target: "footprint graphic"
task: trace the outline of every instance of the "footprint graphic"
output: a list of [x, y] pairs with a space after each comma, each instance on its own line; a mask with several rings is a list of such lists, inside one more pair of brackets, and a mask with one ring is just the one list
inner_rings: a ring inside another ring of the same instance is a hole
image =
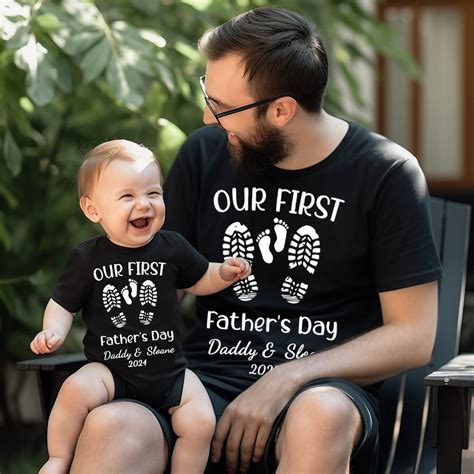
[[257, 236], [256, 241], [260, 250], [263, 259], [265, 263], [269, 264], [273, 262], [273, 254], [271, 253], [270, 246], [271, 242], [270, 231], [268, 228]]
[[142, 306], [149, 304], [155, 308], [157, 301], [157, 290], [155, 284], [151, 280], [147, 280], [142, 283], [139, 294], [140, 302]]
[[253, 299], [257, 294], [258, 290], [258, 286], [254, 275], [250, 275], [248, 278], [238, 281], [233, 287], [236, 294], [238, 298], [242, 301], [249, 301]]
[[274, 218], [274, 222], [275, 224], [274, 229], [276, 236], [276, 240], [274, 244], [274, 250], [278, 253], [282, 252], [285, 246], [286, 242], [287, 235], [289, 227], [284, 221], [278, 218]]
[[132, 303], [132, 299], [131, 301], [129, 287], [127, 286], [125, 286], [121, 291], [122, 296], [125, 301], [128, 305], [131, 305]]
[[131, 298], [135, 298], [137, 296], [138, 290], [138, 284], [136, 280], [129, 278], [129, 282], [130, 292]]
[[281, 290], [282, 297], [290, 304], [298, 304], [303, 298], [308, 288], [308, 284], [302, 283], [296, 283], [292, 278], [288, 276], [283, 283]]
[[114, 325], [118, 328], [122, 328], [126, 323], [126, 318], [123, 312], [120, 312], [118, 315], [111, 317], [111, 320]]
[[319, 264], [320, 248], [320, 242], [319, 237], [314, 228], [308, 225], [306, 225], [299, 228], [294, 235], [290, 244], [288, 256], [289, 264], [289, 268], [292, 269], [298, 266], [303, 266], [310, 274], [314, 274], [315, 268]]
[[223, 241], [223, 255], [224, 259], [236, 257], [241, 257], [247, 259], [251, 264], [254, 258], [255, 245], [251, 235], [247, 227], [239, 222], [235, 222], [229, 225], [225, 231]]
[[109, 313], [113, 308], [121, 309], [120, 296], [115, 286], [108, 284], [103, 289], [102, 294], [102, 298], [104, 306]]

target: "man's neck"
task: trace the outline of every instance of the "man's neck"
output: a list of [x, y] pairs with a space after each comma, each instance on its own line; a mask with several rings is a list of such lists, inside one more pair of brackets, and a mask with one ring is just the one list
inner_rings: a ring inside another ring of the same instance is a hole
[[288, 126], [288, 138], [294, 143], [294, 148], [290, 156], [275, 166], [282, 169], [293, 170], [307, 168], [322, 161], [330, 155], [337, 147], [341, 142], [347, 132], [349, 127], [348, 123], [323, 111], [317, 115], [310, 115], [301, 111]]

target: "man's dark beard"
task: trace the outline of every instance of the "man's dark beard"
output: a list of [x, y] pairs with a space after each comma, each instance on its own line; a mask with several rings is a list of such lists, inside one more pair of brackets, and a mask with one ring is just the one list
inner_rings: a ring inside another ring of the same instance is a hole
[[227, 144], [233, 163], [251, 173], [260, 175], [264, 174], [276, 164], [288, 157], [293, 148], [293, 144], [288, 140], [278, 128], [258, 123], [256, 129], [256, 138], [253, 144], [239, 138], [239, 145]]

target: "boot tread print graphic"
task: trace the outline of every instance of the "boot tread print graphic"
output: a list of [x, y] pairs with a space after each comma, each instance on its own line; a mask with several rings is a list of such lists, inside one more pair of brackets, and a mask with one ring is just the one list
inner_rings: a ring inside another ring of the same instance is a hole
[[225, 231], [223, 246], [223, 255], [225, 259], [229, 258], [242, 257], [252, 262], [254, 257], [254, 253], [255, 248], [253, 240], [247, 227], [239, 222], [233, 222]]
[[115, 286], [111, 285], [112, 284], [107, 284], [102, 291], [102, 298], [104, 306], [109, 313], [113, 308], [121, 309], [120, 295], [118, 291]]
[[154, 314], [153, 312], [147, 312], [143, 310], [140, 310], [139, 317], [139, 322], [143, 324], [144, 325], [148, 325], [152, 322]]
[[114, 325], [118, 328], [122, 328], [126, 323], [126, 318], [123, 312], [120, 312], [118, 315], [114, 316], [111, 317], [111, 320]]
[[[153, 307], [155, 307], [157, 303], [157, 290], [155, 284], [150, 280], [146, 280], [141, 285], [139, 293], [140, 303], [142, 307], [146, 305], [150, 305]], [[149, 325], [152, 321], [155, 314], [151, 311], [146, 311], [142, 308], [139, 313], [139, 322], [144, 325]]]
[[145, 304], [149, 304], [155, 308], [157, 301], [157, 292], [155, 284], [151, 280], [147, 280], [142, 283], [139, 294], [140, 302], [143, 307]]
[[301, 266], [307, 270], [310, 274], [314, 274], [315, 268], [319, 263], [320, 245], [319, 237], [314, 228], [308, 225], [306, 225], [299, 228], [293, 236], [288, 253], [289, 268], [292, 269], [298, 266]]
[[282, 296], [288, 303], [293, 304], [298, 304], [302, 299], [305, 295], [308, 288], [308, 284], [302, 283], [296, 283], [290, 276], [286, 277], [281, 289]]
[[[234, 221], [225, 231], [223, 241], [223, 255], [224, 259], [234, 258], [239, 257], [247, 259], [251, 265], [254, 258], [255, 245], [252, 237], [246, 225]], [[258, 286], [254, 275], [250, 275], [247, 279], [240, 280], [233, 285], [234, 291], [241, 301], [251, 301], [257, 294], [258, 290]]]
[[254, 275], [250, 275], [250, 276], [242, 280], [240, 280], [234, 284], [234, 290], [238, 297], [242, 301], [249, 301], [253, 299], [257, 294], [258, 290], [258, 286]]

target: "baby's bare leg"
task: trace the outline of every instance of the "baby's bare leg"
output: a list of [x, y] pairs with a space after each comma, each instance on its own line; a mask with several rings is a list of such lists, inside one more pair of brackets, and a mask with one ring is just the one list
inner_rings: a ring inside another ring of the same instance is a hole
[[72, 375], [63, 383], [50, 415], [48, 425], [48, 446], [49, 460], [41, 469], [39, 474], [54, 474], [67, 473], [72, 460], [77, 440], [82, 429], [84, 421], [90, 411], [97, 407], [110, 401], [114, 395], [114, 383], [112, 375], [107, 367], [102, 364], [93, 362], [84, 366]]
[[215, 428], [215, 417], [212, 405], [205, 389], [195, 374], [189, 370], [186, 370], [181, 402], [179, 406], [170, 409], [172, 425], [174, 431], [178, 438], [176, 442], [172, 456], [171, 468], [172, 474], [202, 474], [205, 469], [209, 455], [210, 445]]

